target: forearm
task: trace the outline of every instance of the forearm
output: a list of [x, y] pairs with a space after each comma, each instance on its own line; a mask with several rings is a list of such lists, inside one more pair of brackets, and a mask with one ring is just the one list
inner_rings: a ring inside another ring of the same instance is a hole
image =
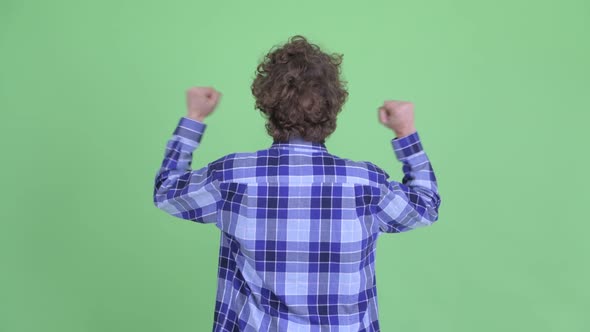
[[427, 200], [430, 205], [438, 207], [440, 203], [440, 197], [438, 194], [438, 189], [437, 180], [431, 163], [424, 149], [418, 132], [414, 130], [411, 134], [392, 140], [392, 145], [397, 159], [403, 164], [402, 169], [404, 176], [401, 183], [413, 189], [420, 195], [423, 200]]
[[192, 199], [203, 194], [203, 191], [210, 190], [214, 191], [210, 186], [212, 175], [206, 168], [201, 169], [197, 171], [193, 171], [191, 167], [193, 152], [199, 145], [202, 136], [206, 126], [202, 123], [186, 117], [182, 117], [167, 144], [163, 163], [156, 175], [153, 200], [155, 205], [171, 214], [180, 217], [184, 217], [187, 212], [203, 207], [201, 203], [207, 200], [196, 202]]
[[157, 191], [162, 182], [166, 180], [169, 176], [173, 175], [177, 176], [191, 170], [193, 152], [199, 145], [206, 126], [202, 123], [187, 117], [182, 117], [179, 121], [177, 126], [174, 131], [172, 137], [167, 141], [163, 162], [157, 174], [156, 189]]
[[383, 223], [381, 228], [386, 232], [401, 232], [432, 224], [438, 217], [438, 208], [441, 202], [439, 194], [435, 175], [428, 157], [424, 151], [418, 133], [414, 132], [405, 136], [393, 139], [392, 144], [397, 159], [404, 164], [402, 168], [404, 175], [402, 182], [392, 181], [382, 185], [383, 195], [379, 205], [379, 211], [377, 215]]

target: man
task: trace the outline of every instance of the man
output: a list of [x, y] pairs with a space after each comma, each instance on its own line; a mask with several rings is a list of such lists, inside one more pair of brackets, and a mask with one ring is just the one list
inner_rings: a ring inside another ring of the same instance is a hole
[[257, 106], [267, 117], [267, 131], [275, 139], [269, 148], [253, 152], [234, 153], [223, 157], [198, 170], [191, 170], [192, 153], [198, 147], [205, 129], [204, 119], [217, 107], [221, 94], [211, 87], [192, 87], [186, 91], [188, 114], [181, 119], [166, 147], [165, 158], [155, 178], [154, 202], [157, 207], [176, 217], [201, 223], [213, 223], [221, 230], [217, 290], [213, 331], [379, 331], [378, 310], [374, 256], [378, 236], [384, 233], [403, 232], [431, 224], [438, 219], [438, 209], [441, 202], [434, 172], [415, 128], [413, 103], [389, 100], [377, 109], [380, 122], [395, 133], [392, 146], [397, 159], [403, 163], [403, 182], [390, 181], [387, 173], [370, 162], [357, 162], [330, 154], [323, 142], [336, 128], [336, 117], [348, 95], [338, 75], [341, 56], [326, 54], [299, 34], [282, 47], [267, 55], [265, 61], [258, 66], [258, 74], [251, 87]]

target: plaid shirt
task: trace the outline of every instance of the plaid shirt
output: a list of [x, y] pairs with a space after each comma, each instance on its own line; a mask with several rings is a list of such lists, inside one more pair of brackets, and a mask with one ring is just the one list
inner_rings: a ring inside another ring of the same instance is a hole
[[438, 219], [438, 209], [441, 202], [433, 169], [423, 149], [417, 132], [390, 141], [397, 159], [403, 163], [404, 183], [389, 181], [387, 173], [369, 162], [357, 162], [330, 154], [324, 144], [294, 140], [287, 142], [274, 142], [268, 149], [247, 153], [235, 153], [223, 157], [198, 170], [191, 170], [192, 153], [199, 145], [206, 125], [183, 116], [167, 144], [163, 163], [156, 175], [153, 201], [156, 206], [175, 217], [200, 223], [213, 223], [221, 230], [218, 267], [218, 279], [213, 331], [379, 331], [377, 292], [374, 261], [376, 242], [380, 234], [402, 232], [430, 225]]

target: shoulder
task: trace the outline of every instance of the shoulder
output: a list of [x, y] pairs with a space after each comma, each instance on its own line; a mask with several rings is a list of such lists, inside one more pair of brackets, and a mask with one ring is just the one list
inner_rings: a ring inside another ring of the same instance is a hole
[[209, 163], [209, 167], [213, 169], [219, 170], [227, 168], [235, 167], [236, 162], [241, 163], [247, 163], [248, 160], [251, 160], [256, 158], [260, 155], [259, 150], [255, 152], [237, 152], [225, 155]]
[[344, 165], [347, 169], [347, 176], [359, 177], [367, 179], [375, 185], [379, 185], [388, 182], [389, 174], [380, 167], [369, 161], [355, 160], [332, 155], [330, 156], [337, 161], [336, 164]]
[[267, 149], [250, 152], [237, 152], [225, 155], [209, 163], [208, 167], [210, 174], [220, 181], [234, 180], [237, 179], [253, 177], [256, 173], [256, 169], [260, 167], [261, 163], [261, 160], [266, 160], [269, 153]]

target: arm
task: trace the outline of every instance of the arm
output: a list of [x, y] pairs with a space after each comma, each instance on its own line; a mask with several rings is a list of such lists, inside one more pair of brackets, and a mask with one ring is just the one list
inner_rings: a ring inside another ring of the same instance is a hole
[[404, 178], [401, 183], [393, 181], [383, 183], [381, 187], [381, 198], [377, 207], [376, 216], [380, 223], [380, 231], [391, 233], [408, 231], [416, 228], [430, 225], [438, 219], [438, 209], [441, 203], [435, 175], [428, 157], [424, 151], [417, 130], [412, 133], [392, 140], [392, 145], [397, 159], [403, 163]]
[[216, 223], [217, 202], [221, 199], [215, 175], [215, 171], [209, 167], [205, 167], [198, 170], [191, 170], [192, 153], [199, 145], [206, 126], [204, 123], [188, 117], [182, 117], [167, 144], [164, 159], [161, 167], [156, 174], [153, 196], [153, 202], [157, 207], [178, 218], [204, 223]]

